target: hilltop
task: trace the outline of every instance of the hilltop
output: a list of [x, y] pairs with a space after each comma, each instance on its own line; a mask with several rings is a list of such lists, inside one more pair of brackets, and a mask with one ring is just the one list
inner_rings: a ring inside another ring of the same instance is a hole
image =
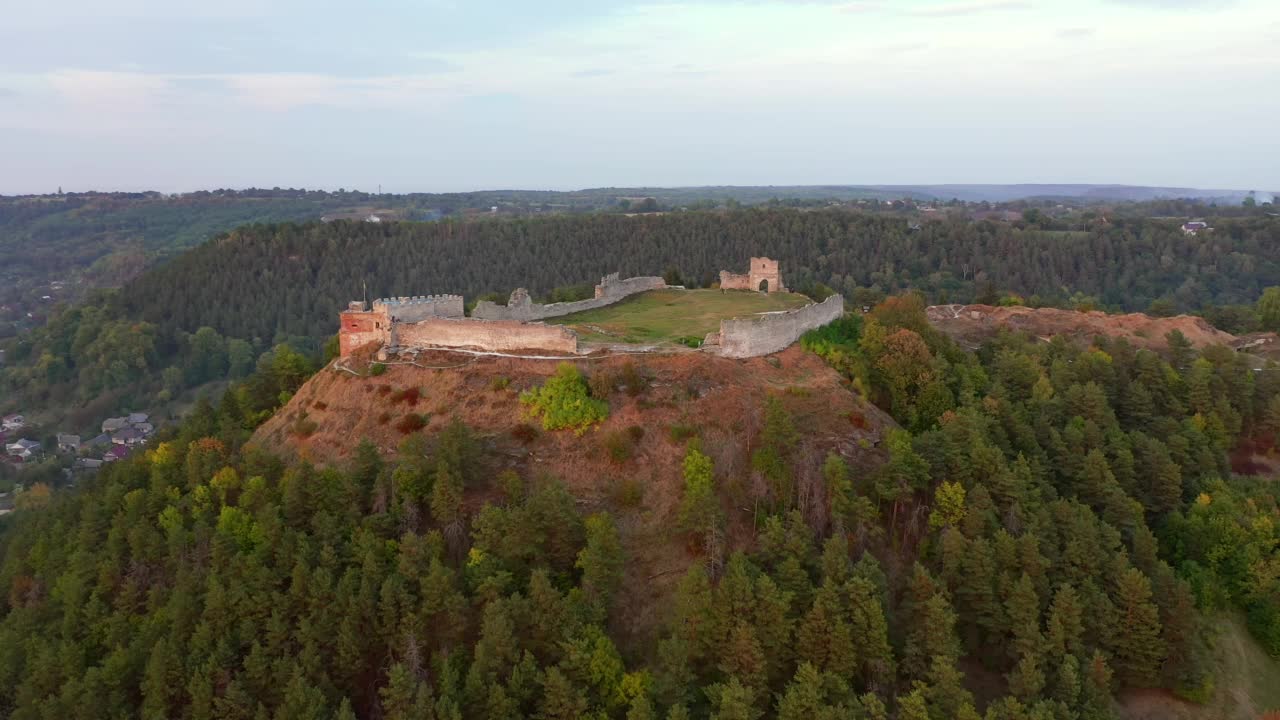
[[[672, 531], [681, 494], [681, 464], [687, 439], [697, 436], [719, 470], [729, 477], [745, 477], [767, 397], [779, 398], [804, 440], [799, 452], [808, 480], [821, 484], [821, 461], [831, 451], [866, 473], [884, 460], [877, 446], [894, 421], [849, 388], [840, 376], [815, 356], [795, 347], [771, 357], [739, 361], [702, 354], [611, 356], [577, 362], [588, 377], [611, 376], [617, 385], [609, 395], [609, 419], [580, 437], [571, 432], [544, 432], [523, 416], [519, 393], [540, 384], [556, 370], [557, 362], [501, 357], [478, 357], [442, 352], [420, 355], [416, 365], [392, 364], [381, 376], [358, 376], [332, 365], [309, 380], [284, 407], [256, 431], [250, 443], [281, 454], [341, 467], [349, 463], [359, 438], [368, 438], [390, 459], [406, 436], [398, 427], [407, 415], [426, 415], [425, 435], [437, 434], [456, 418], [471, 427], [490, 456], [502, 459], [492, 475], [508, 468], [527, 478], [550, 473], [565, 483], [584, 512], [605, 509], [620, 515], [622, 540], [630, 559], [621, 590], [625, 637], [646, 637], [662, 618], [659, 614], [676, 583], [695, 558]], [[726, 533], [729, 549], [749, 545], [754, 534], [751, 507], [735, 506], [727, 492], [721, 499], [729, 524]], [[473, 511], [492, 496], [481, 491], [467, 499]], [[642, 389], [624, 385], [628, 377], [641, 377]]]

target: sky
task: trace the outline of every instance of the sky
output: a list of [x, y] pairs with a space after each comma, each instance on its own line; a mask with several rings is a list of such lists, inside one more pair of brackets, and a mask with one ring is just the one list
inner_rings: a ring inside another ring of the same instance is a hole
[[214, 0], [67, 0], [40, 3], [0, 0], [0, 194], [89, 190], [187, 190], [249, 186], [431, 192], [505, 188], [552, 189], [616, 186], [1084, 182], [1280, 191], [1280, 8], [1275, 0], [574, 0]]

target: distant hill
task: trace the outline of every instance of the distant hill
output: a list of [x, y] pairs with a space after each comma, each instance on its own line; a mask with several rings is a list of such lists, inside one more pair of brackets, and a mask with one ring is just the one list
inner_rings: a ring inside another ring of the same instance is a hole
[[[942, 184], [938, 185], [877, 185], [870, 188], [890, 195], [947, 199], [956, 199], [974, 202], [1003, 202], [1036, 198], [1055, 198], [1094, 201], [1126, 201], [1137, 202], [1160, 199], [1193, 199], [1238, 204], [1253, 191], [1247, 190], [1118, 185], [1074, 184]], [[1259, 193], [1270, 198], [1272, 192]]]

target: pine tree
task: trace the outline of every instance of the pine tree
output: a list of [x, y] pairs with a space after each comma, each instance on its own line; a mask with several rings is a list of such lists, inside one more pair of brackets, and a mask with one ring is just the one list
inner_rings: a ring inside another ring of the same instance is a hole
[[1040, 628], [1040, 613], [1039, 600], [1033, 583], [1029, 575], [1024, 573], [1014, 586], [1006, 606], [1006, 614], [1009, 620], [1012, 641], [1009, 645], [1010, 658], [1015, 661], [1029, 657], [1035, 658], [1037, 663], [1044, 650], [1044, 638]]
[[778, 720], [813, 720], [820, 717], [825, 704], [821, 673], [809, 662], [801, 662], [795, 675], [778, 702]]
[[751, 690], [756, 697], [763, 697], [766, 684], [766, 661], [763, 651], [753, 628], [747, 622], [739, 620], [732, 628], [720, 654], [719, 668], [725, 675], [738, 678], [747, 689]]
[[713, 695], [713, 710], [710, 716], [711, 720], [757, 720], [764, 712], [756, 706], [752, 691], [746, 687], [735, 677], [730, 677], [727, 682], [715, 688], [713, 692], [708, 694]]
[[1049, 611], [1046, 640], [1049, 657], [1056, 663], [1062, 663], [1066, 657], [1080, 658], [1084, 651], [1082, 641], [1084, 630], [1082, 615], [1083, 609], [1079, 596], [1071, 585], [1065, 584], [1060, 587], [1055, 595]]
[[596, 513], [586, 519], [587, 544], [578, 555], [575, 565], [583, 573], [581, 584], [584, 595], [598, 610], [602, 616], [621, 580], [625, 560], [617, 529], [611, 517], [606, 513]]
[[580, 690], [555, 666], [546, 670], [543, 695], [539, 705], [537, 717], [541, 720], [577, 720], [585, 714], [588, 708], [588, 702]]
[[976, 649], [985, 640], [997, 637], [1002, 633], [1005, 626], [1002, 609], [995, 593], [996, 564], [992, 545], [984, 538], [978, 538], [969, 543], [963, 566], [962, 578], [956, 593], [957, 602], [969, 628], [968, 636], [971, 650]]
[[850, 632], [860, 667], [859, 676], [865, 686], [875, 689], [889, 686], [895, 672], [893, 652], [889, 640], [889, 627], [878, 590], [872, 582], [857, 576], [847, 584], [847, 602], [849, 609]]
[[1151, 600], [1150, 580], [1138, 569], [1130, 568], [1117, 579], [1115, 603], [1118, 611], [1119, 624], [1117, 630], [1114, 655], [1116, 668], [1121, 681], [1131, 686], [1152, 687], [1158, 682], [1160, 666], [1166, 655], [1166, 648], [1162, 638], [1158, 610]]

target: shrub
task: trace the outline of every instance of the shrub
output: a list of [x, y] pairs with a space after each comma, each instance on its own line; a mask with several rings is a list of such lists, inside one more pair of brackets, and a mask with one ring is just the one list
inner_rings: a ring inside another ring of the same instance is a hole
[[795, 397], [810, 397], [812, 393], [811, 389], [797, 386], [788, 386], [785, 391], [788, 394]]
[[633, 362], [629, 361], [624, 364], [621, 370], [619, 379], [626, 389], [628, 396], [632, 397], [636, 397], [647, 389], [649, 385], [649, 380], [637, 368]]
[[293, 426], [292, 431], [294, 435], [305, 438], [311, 436], [318, 428], [318, 424], [314, 421], [304, 416], [296, 421]]
[[391, 417], [390, 413], [386, 412], [382, 412], [379, 416], [377, 420], [378, 424], [383, 425], [387, 424], [390, 421]]
[[604, 440], [604, 446], [611, 460], [615, 463], [622, 463], [631, 459], [634, 455], [634, 443], [631, 437], [627, 432], [615, 431], [608, 434]]
[[625, 430], [633, 442], [638, 442], [645, 436], [645, 430], [643, 427], [636, 425], [631, 425]]
[[538, 436], [538, 430], [533, 426], [526, 423], [521, 423], [512, 428], [511, 435], [518, 441], [526, 445], [533, 441]]
[[390, 393], [391, 389], [390, 385], [386, 384], [380, 384], [377, 389], [377, 394], [382, 395], [386, 395]]
[[501, 391], [506, 389], [510, 384], [510, 379], [504, 376], [496, 377], [491, 380], [489, 384], [490, 389], [494, 391]]
[[322, 411], [327, 410], [328, 406], [326, 402], [322, 401], [316, 401], [313, 405], [314, 409]]
[[639, 507], [643, 501], [645, 489], [644, 484], [635, 477], [628, 476], [620, 479], [611, 486], [610, 491], [611, 498], [614, 504], [620, 507], [629, 508]]
[[695, 437], [700, 433], [696, 426], [689, 424], [678, 423], [670, 426], [669, 430], [669, 434], [671, 441], [678, 444], [686, 441], [691, 438]]
[[374, 362], [369, 367], [369, 375], [374, 377], [383, 375], [387, 371], [387, 366], [382, 363]]
[[579, 371], [571, 364], [561, 363], [554, 375], [538, 388], [531, 389], [521, 394], [521, 403], [527, 407], [530, 416], [541, 419], [543, 428], [547, 430], [573, 429], [580, 435], [593, 424], [603, 421], [608, 415], [608, 405], [604, 401], [589, 396], [587, 385]]
[[390, 398], [392, 403], [398, 403], [403, 402], [411, 407], [415, 406], [421, 397], [420, 389], [416, 387], [410, 387], [393, 392]]
[[704, 339], [696, 336], [684, 336], [677, 339], [676, 342], [685, 346], [696, 349], [702, 346]]
[[613, 374], [603, 369], [599, 369], [589, 377], [588, 382], [591, 396], [603, 400], [607, 400], [614, 388], [617, 380]]
[[396, 429], [402, 434], [407, 434], [423, 429], [427, 424], [427, 416], [414, 413], [409, 413], [402, 417], [395, 425]]

